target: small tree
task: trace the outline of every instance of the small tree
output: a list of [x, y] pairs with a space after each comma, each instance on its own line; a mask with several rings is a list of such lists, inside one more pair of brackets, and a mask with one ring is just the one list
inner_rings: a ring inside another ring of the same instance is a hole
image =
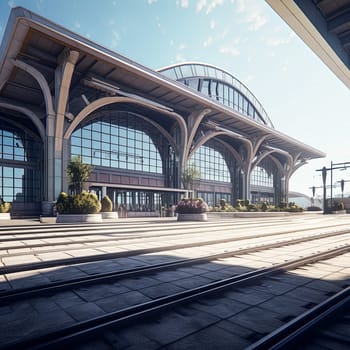
[[83, 185], [85, 181], [87, 181], [90, 175], [92, 168], [92, 166], [88, 164], [83, 163], [80, 157], [81, 156], [74, 156], [69, 163], [66, 170], [71, 186], [73, 194], [81, 194], [83, 190]]
[[199, 168], [193, 163], [191, 163], [187, 165], [187, 166], [184, 170], [182, 176], [182, 181], [185, 189], [192, 190], [194, 190], [194, 183], [195, 181], [199, 181], [201, 177], [201, 173]]
[[101, 201], [101, 211], [104, 212], [112, 212], [113, 208], [113, 204], [111, 200], [108, 195], [107, 195], [103, 197]]

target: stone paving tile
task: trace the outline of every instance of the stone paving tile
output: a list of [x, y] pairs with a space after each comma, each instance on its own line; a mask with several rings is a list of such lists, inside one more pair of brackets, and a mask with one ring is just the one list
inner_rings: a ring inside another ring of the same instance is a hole
[[15, 278], [11, 277], [9, 280], [10, 286], [14, 289], [25, 288], [29, 287], [42, 285], [45, 284], [50, 283], [50, 280], [45, 276], [43, 276], [39, 274], [40, 275], [34, 275], [29, 277]]
[[68, 314], [77, 321], [83, 321], [92, 318], [104, 315], [106, 312], [101, 308], [94, 303], [90, 302], [82, 304], [76, 305], [75, 305], [65, 309], [65, 312]]
[[125, 286], [130, 289], [135, 290], [141, 290], [148, 287], [153, 286], [160, 284], [160, 281], [152, 277], [144, 276], [138, 276], [140, 277], [129, 278], [120, 280], [120, 284]]
[[313, 280], [311, 278], [307, 278], [293, 273], [293, 271], [289, 272], [284, 272], [283, 274], [279, 274], [274, 276], [270, 276], [270, 277], [272, 280], [285, 282], [289, 284], [293, 284], [296, 286], [300, 286], [304, 285], [308, 283]]
[[179, 340], [184, 337], [218, 322], [219, 318], [209, 314], [199, 311], [193, 312], [193, 309], [189, 310], [183, 307], [177, 309], [177, 312], [168, 312], [160, 316], [156, 319], [147, 322], [138, 327], [138, 332], [144, 335], [148, 338], [163, 345], [169, 344]]
[[192, 275], [199, 275], [207, 273], [208, 271], [195, 266], [190, 266], [192, 267], [185, 267], [177, 269], [177, 271], [179, 271], [191, 274]]
[[78, 250], [67, 250], [67, 254], [68, 254], [72, 257], [79, 257], [92, 256], [101, 254], [101, 251], [100, 251], [96, 249], [86, 248], [87, 249], [82, 248]]
[[122, 350], [120, 349], [135, 350], [152, 350], [159, 349], [160, 344], [150, 339], [138, 331], [138, 327], [137, 325], [131, 329], [112, 329], [104, 334], [104, 338], [105, 342], [109, 345], [109, 349], [115, 349]]
[[68, 291], [64, 292], [62, 292], [54, 295], [50, 297], [50, 300], [54, 301], [56, 303], [63, 309], [68, 308], [72, 306], [84, 303], [83, 299], [74, 293], [75, 292]]
[[186, 289], [190, 289], [198, 287], [212, 282], [211, 280], [201, 276], [193, 276], [191, 277], [178, 280], [172, 282], [173, 284]]
[[320, 280], [316, 280], [313, 280], [305, 285], [306, 287], [322, 291], [327, 292], [335, 292], [339, 291], [339, 287], [337, 284], [329, 282], [330, 281]]
[[6, 291], [11, 289], [11, 286], [7, 280], [4, 275], [0, 275], [0, 291]]
[[234, 350], [242, 349], [246, 348], [250, 343], [245, 339], [227, 331], [215, 325], [199, 331], [186, 337], [179, 340], [170, 345], [165, 346], [163, 349], [166, 350], [189, 350], [187, 349], [196, 350], [214, 350], [218, 349], [223, 350]]
[[39, 297], [37, 298], [30, 299], [29, 298], [28, 303], [30, 303], [36, 311], [40, 313], [45, 312], [55, 312], [60, 309], [59, 305], [52, 300], [48, 299], [50, 298]]
[[284, 324], [278, 318], [279, 315], [277, 313], [257, 307], [252, 307], [239, 313], [228, 319], [228, 321], [253, 330], [259, 333], [265, 333], [270, 332], [275, 329], [276, 329]]
[[305, 302], [300, 300], [289, 297], [283, 296], [278, 296], [260, 304], [259, 303], [259, 307], [266, 310], [275, 312], [275, 313], [281, 315], [277, 317], [282, 321], [285, 320], [287, 316], [291, 316], [295, 317], [308, 310], [302, 306], [305, 305]]
[[237, 324], [233, 324], [232, 322], [226, 320], [222, 320], [216, 324], [216, 326], [221, 328], [244, 339], [249, 339], [250, 342], [254, 342], [258, 340], [261, 336], [262, 335], [257, 335], [252, 329], [243, 327], [243, 326]]
[[37, 257], [33, 255], [25, 255], [23, 256], [18, 256], [6, 257], [2, 257], [1, 259], [5, 266], [18, 265], [22, 264], [35, 263], [42, 261]]
[[254, 286], [253, 289], [260, 290], [264, 292], [269, 293], [273, 295], [281, 295], [296, 288], [297, 287], [293, 284], [288, 283], [269, 279], [267, 279], [260, 283], [259, 284]]
[[191, 308], [205, 312], [209, 313], [222, 319], [229, 318], [245, 309], [251, 306], [231, 299], [220, 298], [215, 299], [211, 299], [209, 304], [206, 299], [199, 300], [191, 305]]
[[36, 256], [42, 261], [48, 261], [66, 259], [71, 258], [71, 255], [67, 254], [69, 253], [61, 252], [49, 252], [47, 253], [37, 253]]
[[94, 340], [92, 339], [83, 343], [78, 344], [74, 346], [74, 350], [111, 350], [111, 345], [102, 340]]
[[307, 304], [311, 302], [316, 304], [321, 302], [328, 298], [327, 297], [324, 292], [322, 292], [302, 286], [303, 287], [298, 287], [291, 291], [290, 291], [284, 295], [287, 296], [285, 297], [298, 299], [305, 302]]
[[15, 341], [22, 340], [58, 329], [74, 324], [74, 320], [65, 312], [61, 310], [57, 310], [54, 312], [39, 313], [34, 310], [26, 312], [22, 312], [21, 314], [13, 313], [14, 319], [10, 320], [8, 314], [4, 320], [1, 316], [0, 319], [0, 332], [1, 336], [0, 341], [0, 346], [6, 345]]
[[240, 288], [233, 291], [225, 292], [225, 296], [231, 299], [250, 305], [256, 305], [268, 300], [272, 298], [272, 297], [271, 293], [267, 293], [261, 290], [254, 289], [250, 289], [246, 290], [242, 288]]
[[95, 301], [97, 305], [107, 312], [111, 312], [115, 311], [138, 304], [146, 302], [151, 300], [151, 299], [138, 291], [132, 291], [99, 300]]
[[174, 285], [173, 283], [162, 283], [155, 286], [152, 286], [147, 288], [143, 288], [142, 291], [143, 294], [153, 299], [166, 296], [184, 291], [186, 289], [181, 287], [181, 286]]
[[118, 264], [115, 262], [111, 260], [104, 260], [102, 261], [98, 261], [75, 265], [75, 268], [79, 269], [81, 271], [89, 275], [111, 272], [116, 271], [123, 269], [122, 265]]
[[86, 277], [86, 274], [75, 267], [73, 266], [66, 266], [64, 267], [60, 267], [60, 269], [56, 269], [51, 271], [49, 271], [42, 273], [41, 272], [42, 276], [46, 277], [49, 281], [54, 282], [67, 280], [76, 278], [85, 277]]
[[128, 292], [130, 289], [118, 283], [114, 283], [112, 284], [103, 284], [95, 285], [74, 289], [74, 293], [76, 294], [84, 300], [90, 302], [95, 301], [112, 296]]
[[178, 280], [184, 278], [191, 277], [191, 274], [181, 271], [177, 270], [173, 270], [171, 271], [163, 271], [158, 273], [154, 275], [154, 278], [162, 282], [169, 282]]

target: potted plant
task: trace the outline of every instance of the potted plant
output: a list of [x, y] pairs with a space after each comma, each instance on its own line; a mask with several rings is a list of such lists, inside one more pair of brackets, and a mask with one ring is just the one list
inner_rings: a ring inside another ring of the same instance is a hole
[[183, 199], [178, 203], [176, 208], [177, 218], [178, 221], [207, 221], [208, 205], [200, 198], [187, 198]]
[[102, 219], [114, 220], [118, 219], [118, 212], [113, 211], [113, 204], [111, 200], [108, 195], [107, 195], [103, 197], [101, 201], [101, 211]]
[[56, 204], [56, 208], [58, 213], [56, 222], [60, 223], [91, 222], [101, 222], [102, 220], [100, 212], [101, 204], [96, 194], [84, 191], [82, 193], [74, 195], [69, 195], [65, 192], [61, 192], [57, 200]]
[[0, 196], [0, 219], [6, 220], [10, 220], [11, 218], [10, 213], [11, 207], [11, 203], [3, 201], [3, 200]]

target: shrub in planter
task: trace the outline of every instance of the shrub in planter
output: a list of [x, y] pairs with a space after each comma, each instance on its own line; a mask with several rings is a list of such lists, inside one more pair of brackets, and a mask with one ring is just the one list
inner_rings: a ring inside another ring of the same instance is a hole
[[307, 206], [307, 211], [322, 211], [322, 209], [320, 207], [316, 206], [309, 206], [308, 208]]
[[101, 201], [101, 212], [112, 212], [113, 208], [113, 204], [111, 200], [108, 195], [107, 195], [103, 197]]
[[176, 208], [175, 212], [181, 214], [189, 214], [194, 213], [192, 214], [204, 213], [208, 211], [208, 205], [200, 198], [195, 199], [189, 198], [191, 199], [182, 199], [178, 204]]
[[4, 202], [2, 198], [0, 196], [0, 213], [9, 213], [11, 209], [11, 203], [7, 202]]
[[226, 200], [224, 199], [220, 199], [219, 203], [221, 210], [225, 210], [225, 208], [227, 204]]
[[101, 208], [101, 204], [96, 194], [83, 191], [81, 194], [73, 195], [69, 195], [63, 192], [61, 192], [57, 200], [56, 205], [57, 210], [59, 214], [91, 214], [98, 213]]

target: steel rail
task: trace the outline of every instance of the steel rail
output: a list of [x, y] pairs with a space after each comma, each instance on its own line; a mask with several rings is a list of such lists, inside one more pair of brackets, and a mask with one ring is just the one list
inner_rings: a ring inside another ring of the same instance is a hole
[[338, 312], [346, 305], [350, 304], [350, 287], [347, 287], [333, 296], [300, 315], [266, 336], [245, 349], [248, 350], [283, 350], [292, 348], [293, 346], [314, 329]]
[[326, 234], [319, 234], [314, 236], [310, 236], [274, 243], [260, 245], [253, 247], [239, 249], [222, 253], [210, 254], [210, 255], [187, 259], [183, 259], [159, 264], [155, 264], [136, 268], [109, 272], [91, 276], [82, 277], [65, 281], [55, 282], [48, 284], [18, 289], [11, 291], [0, 292], [0, 304], [5, 304], [12, 301], [26, 298], [39, 296], [69, 289], [77, 288], [94, 284], [107, 282], [112, 280], [115, 281], [119, 279], [132, 277], [141, 274], [143, 275], [170, 269], [174, 269], [188, 265], [193, 265], [228, 257], [257, 252], [263, 250], [282, 247], [288, 245], [296, 244], [306, 242], [332, 237], [343, 234], [344, 233], [330, 233]]
[[[71, 264], [76, 264], [124, 257], [128, 257], [137, 255], [155, 253], [170, 250], [176, 250], [195, 247], [233, 242], [241, 240], [249, 239], [249, 237], [240, 238], [238, 239], [230, 237], [219, 240], [212, 240], [174, 245], [151, 248], [138, 249], [130, 251], [111, 253], [98, 254], [90, 256], [86, 256], [77, 258], [69, 258], [46, 261], [36, 262], [28, 264], [19, 264], [0, 267], [0, 274], [4, 274], [53, 267]], [[333, 232], [317, 234], [313, 236], [309, 236], [299, 239], [309, 239], [312, 237], [323, 236], [320, 238], [324, 238], [349, 233], [350, 229]], [[9, 254], [5, 257], [39, 254], [44, 252], [29, 252], [22, 254]], [[280, 235], [282, 233], [272, 233], [274, 234], [263, 235], [260, 237], [266, 237]], [[300, 230], [301, 231], [305, 231], [308, 229]], [[287, 240], [283, 243], [287, 244]], [[290, 232], [296, 232], [294, 230]], [[52, 249], [50, 252], [54, 252]]]
[[82, 338], [87, 338], [95, 335], [107, 328], [113, 326], [122, 327], [141, 319], [144, 319], [152, 315], [192, 301], [211, 294], [221, 292], [227, 289], [265, 277], [283, 272], [295, 268], [349, 252], [350, 245], [347, 246], [282, 263], [272, 267], [259, 269], [255, 271], [246, 273], [214, 282], [181, 292], [136, 305], [114, 312], [69, 326], [65, 328], [25, 340], [14, 342], [10, 344], [4, 345], [3, 350], [14, 349], [18, 350], [62, 349], [66, 346], [72, 346]]

